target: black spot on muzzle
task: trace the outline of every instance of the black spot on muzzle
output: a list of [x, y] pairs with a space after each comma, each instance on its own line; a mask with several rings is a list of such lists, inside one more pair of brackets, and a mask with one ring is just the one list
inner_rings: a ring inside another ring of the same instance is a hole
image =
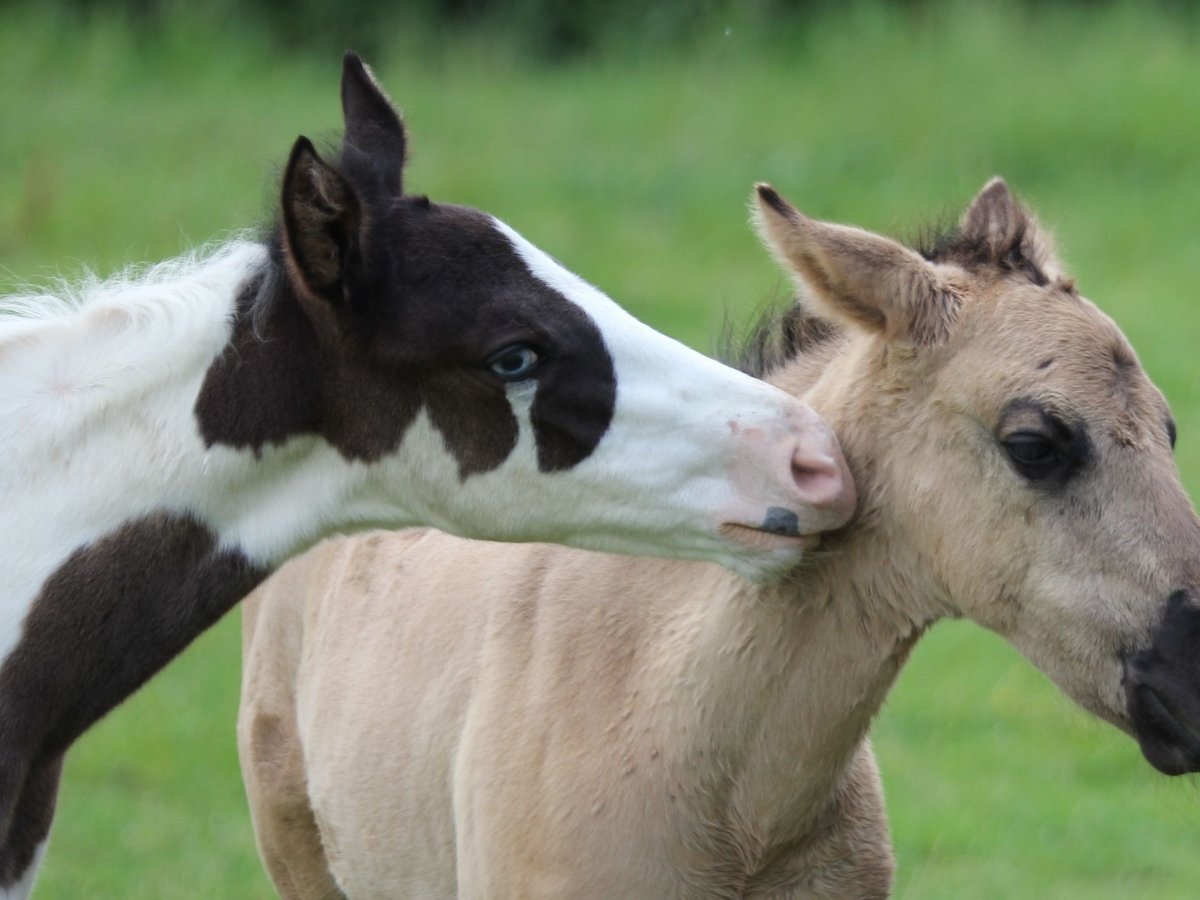
[[773, 506], [768, 508], [766, 516], [763, 521], [761, 529], [769, 533], [787, 536], [800, 536], [798, 516], [795, 512], [781, 507]]

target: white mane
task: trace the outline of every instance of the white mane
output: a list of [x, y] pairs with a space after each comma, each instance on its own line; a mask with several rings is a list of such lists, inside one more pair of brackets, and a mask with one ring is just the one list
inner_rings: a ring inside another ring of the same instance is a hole
[[175, 258], [152, 264], [133, 264], [106, 278], [102, 278], [89, 268], [76, 280], [58, 277], [51, 280], [49, 291], [30, 285], [21, 285], [15, 292], [0, 297], [0, 345], [13, 338], [27, 336], [44, 324], [73, 319], [93, 310], [111, 310], [123, 312], [130, 321], [141, 321], [161, 315], [167, 308], [189, 300], [204, 301], [199, 295], [227, 287], [229, 273], [238, 272], [243, 276], [255, 267], [257, 259], [265, 257], [265, 248], [247, 235], [239, 235], [226, 242], [202, 246]]
[[[163, 390], [163, 385], [197, 381], [228, 339], [238, 291], [266, 263], [267, 250], [263, 245], [238, 238], [218, 247], [201, 250], [146, 268], [131, 268], [103, 281], [93, 275], [72, 284], [60, 281], [54, 293], [26, 293], [0, 299], [0, 442], [16, 470], [20, 459], [40, 472], [38, 459], [54, 446], [73, 447], [86, 438], [78, 430], [92, 428], [114, 408], [124, 409]], [[175, 396], [167, 404], [182, 402]]]

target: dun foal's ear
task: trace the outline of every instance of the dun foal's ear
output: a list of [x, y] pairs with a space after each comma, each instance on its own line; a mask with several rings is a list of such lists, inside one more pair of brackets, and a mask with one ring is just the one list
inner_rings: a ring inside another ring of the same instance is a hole
[[406, 135], [400, 115], [369, 69], [355, 53], [347, 52], [344, 57], [341, 89], [345, 134], [345, 144], [356, 149], [370, 161], [372, 169], [380, 175], [384, 188], [399, 196], [401, 189], [401, 176], [406, 154]]
[[961, 233], [965, 245], [975, 248], [978, 261], [1024, 274], [1037, 285], [1062, 279], [1061, 267], [1056, 257], [1052, 239], [1038, 225], [1035, 219], [1015, 200], [1003, 178], [994, 177], [982, 189], [965, 213], [961, 225]]
[[360, 204], [351, 186], [337, 170], [322, 161], [307, 138], [301, 136], [293, 147], [283, 181], [282, 204], [284, 250], [290, 272], [306, 299], [315, 298], [339, 305], [345, 298], [347, 270], [359, 253]]
[[859, 229], [811, 220], [792, 206], [767, 184], [756, 185], [755, 221], [761, 236], [772, 253], [797, 277], [819, 316], [883, 334], [890, 341], [911, 345], [933, 344], [947, 337], [960, 304], [960, 293], [944, 272], [898, 242]]

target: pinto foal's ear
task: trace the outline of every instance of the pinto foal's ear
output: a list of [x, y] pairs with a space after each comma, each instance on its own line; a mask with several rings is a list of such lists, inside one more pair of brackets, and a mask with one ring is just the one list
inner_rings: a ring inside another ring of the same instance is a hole
[[985, 185], [964, 214], [960, 229], [963, 246], [972, 250], [977, 263], [987, 264], [1023, 274], [1038, 285], [1063, 280], [1061, 266], [1057, 259], [1052, 239], [1038, 225], [1034, 217], [1017, 202], [1002, 177], [994, 177]]
[[387, 190], [398, 195], [401, 190], [401, 177], [406, 154], [406, 135], [400, 115], [369, 69], [355, 53], [347, 52], [344, 57], [341, 90], [346, 146], [354, 148], [364, 156]]
[[304, 296], [339, 304], [345, 300], [347, 268], [359, 255], [360, 204], [352, 187], [340, 173], [321, 159], [307, 138], [301, 136], [295, 143], [287, 165], [282, 188], [283, 248], [289, 271]]
[[889, 341], [912, 346], [938, 343], [948, 335], [961, 301], [960, 291], [939, 268], [896, 241], [858, 229], [808, 219], [767, 184], [757, 184], [755, 222], [767, 247], [798, 279], [819, 316], [883, 334]]

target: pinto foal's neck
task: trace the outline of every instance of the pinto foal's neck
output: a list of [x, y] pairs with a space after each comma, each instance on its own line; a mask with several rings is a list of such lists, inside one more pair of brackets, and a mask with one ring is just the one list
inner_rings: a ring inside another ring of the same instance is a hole
[[[3, 540], [0, 546], [0, 744], [9, 755], [20, 746], [32, 762], [62, 753], [88, 726], [136, 689], [255, 586], [276, 564], [345, 520], [354, 498], [354, 470], [325, 443], [295, 427], [287, 440], [242, 446], [207, 435], [196, 405], [233, 338], [249, 329], [246, 293], [272, 271], [266, 248], [256, 243], [234, 242], [204, 261], [161, 266], [140, 282], [105, 284], [76, 311], [37, 322], [16, 319], [0, 326], [0, 448], [7, 463], [0, 470]], [[269, 362], [298, 337], [276, 332], [273, 340], [241, 343], [237, 363], [223, 374], [216, 420], [244, 424], [280, 405], [294, 411], [301, 386], [285, 383], [291, 372]], [[0, 837], [6, 810], [0, 808]]]

